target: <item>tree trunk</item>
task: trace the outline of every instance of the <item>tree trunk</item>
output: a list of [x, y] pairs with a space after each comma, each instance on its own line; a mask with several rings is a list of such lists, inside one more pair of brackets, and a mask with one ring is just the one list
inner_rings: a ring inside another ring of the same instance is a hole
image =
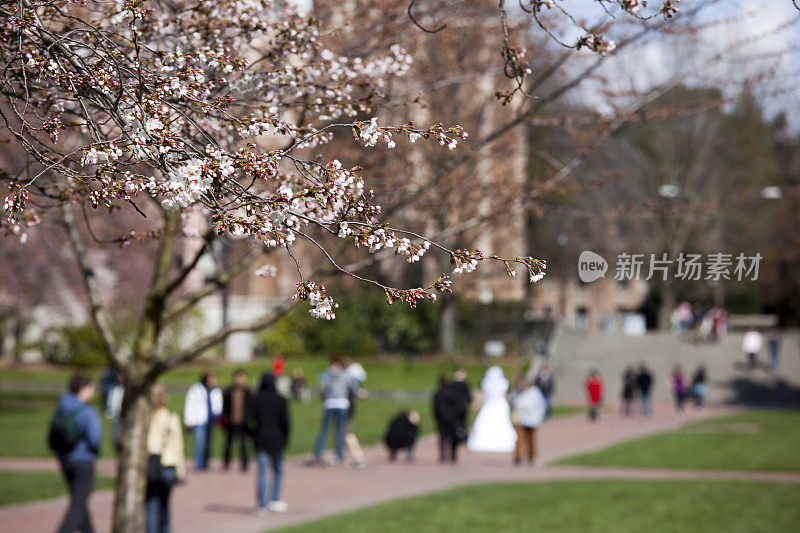
[[140, 533], [144, 531], [145, 495], [147, 453], [146, 445], [151, 409], [149, 398], [149, 384], [134, 386], [126, 386], [123, 400], [121, 446], [118, 457], [118, 467], [113, 514], [113, 533]]
[[676, 304], [674, 292], [672, 290], [671, 283], [667, 281], [661, 283], [659, 290], [660, 301], [659, 304], [657, 320], [658, 330], [668, 332], [671, 328], [671, 314], [674, 309]]
[[439, 350], [443, 353], [451, 353], [454, 351], [455, 343], [456, 316], [456, 303], [452, 295], [443, 295], [441, 299], [441, 305], [439, 325]]

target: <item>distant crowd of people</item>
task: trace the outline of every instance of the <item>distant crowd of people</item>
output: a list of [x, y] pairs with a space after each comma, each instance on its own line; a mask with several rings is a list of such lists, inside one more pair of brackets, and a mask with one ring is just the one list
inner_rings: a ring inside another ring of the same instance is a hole
[[728, 314], [726, 310], [709, 306], [705, 307], [698, 303], [693, 305], [688, 302], [682, 302], [673, 309], [670, 318], [672, 331], [697, 344], [704, 342], [715, 342], [726, 334], [728, 330]]
[[[635, 406], [638, 401], [638, 412], [643, 416], [651, 416], [653, 412], [651, 392], [655, 383], [654, 375], [645, 363], [640, 363], [638, 370], [631, 366], [625, 369], [621, 379], [620, 408], [621, 414], [625, 416], [633, 415], [636, 411]], [[671, 381], [676, 413], [683, 413], [686, 401], [691, 400], [697, 408], [701, 408], [704, 404], [707, 387], [706, 369], [704, 365], [699, 365], [694, 372], [690, 382], [683, 371], [681, 365], [677, 364], [672, 368]], [[597, 421], [604, 396], [604, 382], [598, 370], [591, 369], [584, 383], [587, 405], [587, 414], [589, 421]]]

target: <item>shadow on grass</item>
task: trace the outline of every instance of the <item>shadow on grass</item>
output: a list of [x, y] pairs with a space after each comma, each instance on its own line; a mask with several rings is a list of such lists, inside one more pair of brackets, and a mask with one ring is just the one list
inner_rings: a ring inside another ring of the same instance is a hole
[[770, 380], [742, 377], [738, 377], [724, 383], [730, 390], [732, 395], [726, 402], [732, 404], [763, 406], [790, 407], [800, 407], [800, 388], [780, 377], [775, 377]]

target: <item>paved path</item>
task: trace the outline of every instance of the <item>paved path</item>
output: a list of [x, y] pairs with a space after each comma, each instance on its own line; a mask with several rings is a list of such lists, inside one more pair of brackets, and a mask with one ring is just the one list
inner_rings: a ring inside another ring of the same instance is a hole
[[[711, 407], [700, 413], [694, 413], [677, 420], [667, 406], [658, 406], [655, 416], [647, 419], [622, 417], [613, 413], [605, 413], [599, 423], [589, 424], [582, 415], [557, 418], [548, 422], [540, 431], [537, 467], [513, 467], [507, 454], [475, 454], [464, 451], [457, 466], [439, 465], [436, 459], [436, 445], [432, 435], [420, 440], [414, 463], [389, 463], [383, 450], [378, 446], [367, 449], [369, 466], [359, 470], [311, 468], [302, 466], [305, 457], [291, 457], [285, 467], [284, 499], [290, 504], [289, 514], [260, 517], [254, 515], [254, 474], [215, 471], [191, 474], [189, 483], [174, 490], [172, 517], [175, 531], [219, 532], [232, 533], [258, 532], [286, 525], [303, 522], [381, 502], [427, 493], [463, 484], [503, 481], [541, 481], [555, 479], [626, 478], [670, 479], [679, 478], [747, 479], [800, 483], [800, 473], [720, 472], [585, 467], [541, 467], [546, 463], [572, 454], [599, 448], [608, 444], [655, 432], [677, 428], [687, 420], [723, 414], [733, 411], [728, 407]], [[68, 501], [62, 497], [49, 500], [0, 508], [0, 532], [18, 533], [50, 531], [56, 526]], [[101, 491], [92, 496], [91, 507], [96, 529], [101, 532], [110, 530], [111, 491]], [[52, 459], [0, 459], [0, 470], [52, 470], [57, 466]], [[113, 474], [113, 462], [101, 461], [99, 472]]]

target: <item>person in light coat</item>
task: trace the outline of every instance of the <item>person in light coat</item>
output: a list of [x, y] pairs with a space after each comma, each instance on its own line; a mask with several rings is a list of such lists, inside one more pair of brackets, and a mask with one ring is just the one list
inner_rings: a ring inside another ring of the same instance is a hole
[[512, 422], [517, 433], [517, 439], [513, 457], [516, 465], [520, 465], [524, 448], [527, 452], [527, 460], [529, 465], [533, 464], [536, 454], [536, 446], [537, 428], [541, 425], [545, 418], [547, 410], [547, 402], [539, 387], [530, 383], [523, 377], [518, 380], [517, 389], [512, 392], [509, 399], [512, 407]]
[[221, 415], [223, 406], [223, 396], [221, 391], [217, 386], [217, 380], [214, 371], [207, 370], [202, 374], [199, 382], [192, 385], [187, 393], [184, 410], [184, 425], [193, 432], [194, 442], [194, 454], [195, 467], [199, 470], [207, 469], [210, 452], [210, 444], [214, 422]]
[[157, 383], [152, 386], [151, 391], [152, 412], [147, 440], [148, 455], [158, 455], [161, 468], [154, 479], [148, 479], [146, 490], [146, 533], [170, 533], [169, 509], [169, 499], [171, 491], [175, 484], [186, 479], [186, 470], [183, 435], [179, 416], [167, 408], [167, 395], [163, 384]]

